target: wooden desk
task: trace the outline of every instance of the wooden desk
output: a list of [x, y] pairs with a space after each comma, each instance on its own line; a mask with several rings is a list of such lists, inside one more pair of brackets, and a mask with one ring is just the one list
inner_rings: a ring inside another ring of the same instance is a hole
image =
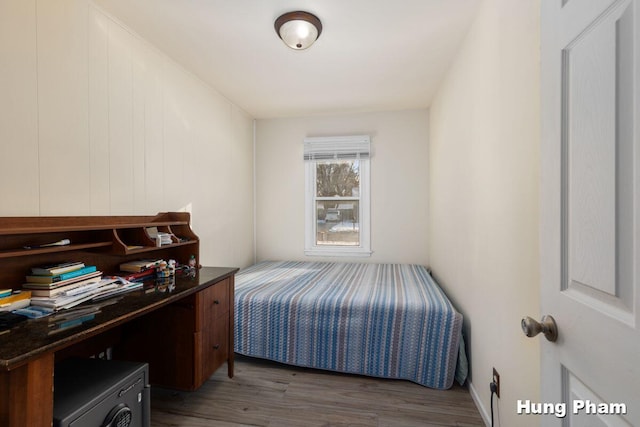
[[83, 324], [51, 334], [48, 318], [26, 320], [0, 336], [0, 425], [9, 427], [18, 426], [51, 426], [53, 413], [53, 372], [56, 359], [88, 352], [100, 345], [112, 346], [114, 357], [149, 362], [151, 381], [170, 387], [190, 390], [198, 388], [222, 363], [227, 362], [229, 378], [233, 376], [233, 360], [234, 278], [237, 268], [205, 267], [200, 269], [196, 277], [176, 276], [175, 287], [172, 291], [159, 289], [132, 292], [101, 308], [95, 318]]

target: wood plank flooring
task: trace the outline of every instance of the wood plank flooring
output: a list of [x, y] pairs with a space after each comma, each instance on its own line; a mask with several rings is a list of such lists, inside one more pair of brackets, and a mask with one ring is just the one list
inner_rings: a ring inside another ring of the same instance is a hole
[[457, 385], [446, 391], [429, 389], [407, 381], [380, 379], [293, 367], [257, 359], [237, 357], [234, 378], [230, 380], [226, 375], [226, 366], [221, 367], [198, 391], [191, 393], [152, 388], [151, 427], [179, 426], [190, 427], [229, 427], [248, 426], [291, 427], [339, 426], [413, 427], [448, 426], [468, 427], [473, 426], [485, 426], [467, 390]]

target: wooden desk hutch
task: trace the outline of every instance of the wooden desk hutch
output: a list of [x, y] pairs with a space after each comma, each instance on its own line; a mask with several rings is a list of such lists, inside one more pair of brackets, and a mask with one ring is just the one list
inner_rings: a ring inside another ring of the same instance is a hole
[[[94, 319], [51, 335], [46, 317], [21, 322], [7, 331], [0, 331], [0, 426], [51, 426], [53, 414], [53, 375], [55, 362], [70, 357], [89, 357], [109, 349], [114, 359], [149, 362], [151, 384], [183, 390], [196, 390], [218, 367], [227, 362], [229, 378], [233, 376], [234, 278], [237, 268], [204, 267], [197, 270], [197, 275], [176, 274], [173, 287], [150, 287], [126, 294], [110, 304], [102, 306]], [[173, 259], [185, 265], [193, 255], [199, 261], [199, 239], [189, 226], [190, 214], [172, 212], [149, 216], [10, 217], [0, 218], [0, 288], [20, 289], [31, 267], [67, 261], [81, 261], [87, 265], [94, 265], [106, 275], [118, 274], [120, 264], [126, 261], [142, 259]], [[172, 234], [172, 243], [158, 247], [149, 234], [150, 227]], [[61, 240], [70, 239], [70, 245], [25, 249]]]

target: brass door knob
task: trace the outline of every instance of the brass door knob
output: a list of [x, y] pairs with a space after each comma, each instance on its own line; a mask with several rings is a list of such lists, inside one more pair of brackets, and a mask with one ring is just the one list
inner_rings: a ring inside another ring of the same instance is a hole
[[523, 331], [527, 337], [533, 337], [542, 332], [548, 341], [555, 342], [558, 336], [558, 331], [556, 323], [553, 317], [549, 315], [544, 315], [540, 322], [530, 317], [522, 318], [521, 325]]

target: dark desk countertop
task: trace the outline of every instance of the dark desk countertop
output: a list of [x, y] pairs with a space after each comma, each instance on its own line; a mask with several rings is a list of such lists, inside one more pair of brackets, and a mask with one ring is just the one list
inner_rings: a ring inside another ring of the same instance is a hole
[[194, 278], [180, 273], [175, 276], [175, 287], [171, 290], [164, 285], [131, 292], [124, 295], [95, 303], [83, 303], [69, 310], [98, 306], [100, 311], [96, 313], [94, 318], [81, 324], [58, 330], [50, 326], [50, 318], [30, 319], [22, 322], [0, 335], [0, 370], [10, 370], [40, 356], [45, 353], [53, 352], [108, 330], [151, 311], [155, 310], [201, 290], [236, 273], [239, 269], [224, 267], [202, 267]]

